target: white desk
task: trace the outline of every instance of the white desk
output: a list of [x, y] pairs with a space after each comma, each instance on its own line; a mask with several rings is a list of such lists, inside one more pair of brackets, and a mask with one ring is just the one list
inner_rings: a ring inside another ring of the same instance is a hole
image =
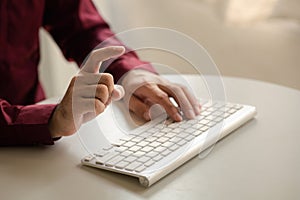
[[[300, 199], [300, 117], [300, 91], [293, 90], [285, 87], [257, 81], [225, 77], [224, 82], [226, 87], [227, 97], [229, 101], [254, 105], [257, 107], [258, 113], [257, 117], [217, 144], [209, 155], [203, 159], [196, 157], [160, 181], [149, 188], [142, 188], [136, 179], [92, 168], [81, 166], [80, 159], [86, 154], [76, 136], [62, 139], [53, 146], [43, 147], [9, 147], [0, 149], [0, 199], [5, 200], [26, 199], [30, 200], [65, 199], [154, 199], [226, 199], [270, 199], [274, 200], [291, 199]], [[196, 88], [195, 76], [187, 76]]]

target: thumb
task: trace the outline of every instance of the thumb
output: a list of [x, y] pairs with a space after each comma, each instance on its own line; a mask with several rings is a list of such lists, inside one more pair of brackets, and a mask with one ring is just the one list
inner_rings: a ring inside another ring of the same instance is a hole
[[106, 47], [98, 49], [92, 51], [83, 66], [80, 72], [94, 73], [98, 73], [102, 62], [111, 58], [116, 57], [121, 55], [125, 52], [125, 48], [122, 46], [108, 46], [110, 47]]

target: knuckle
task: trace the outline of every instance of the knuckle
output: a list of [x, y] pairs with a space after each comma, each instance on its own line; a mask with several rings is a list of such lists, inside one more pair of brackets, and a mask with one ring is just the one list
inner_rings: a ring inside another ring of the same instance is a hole
[[160, 93], [156, 95], [159, 101], [163, 101], [168, 99], [168, 95], [165, 93]]
[[97, 84], [97, 90], [96, 88], [97, 92], [97, 93], [104, 94], [106, 94], [104, 95], [108, 94], [108, 87], [107, 86], [103, 84], [99, 84], [98, 86]]
[[177, 85], [173, 85], [172, 84], [171, 89], [173, 92], [174, 93], [176, 94], [182, 90], [182, 87], [181, 87]]
[[101, 76], [101, 80], [106, 83], [106, 84], [111, 85], [113, 84], [114, 80], [112, 75], [108, 73], [102, 73]]

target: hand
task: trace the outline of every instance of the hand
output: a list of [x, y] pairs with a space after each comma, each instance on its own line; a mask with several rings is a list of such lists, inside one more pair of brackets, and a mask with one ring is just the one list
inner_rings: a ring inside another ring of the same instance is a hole
[[[157, 104], [161, 105], [165, 110], [168, 115], [175, 121], [181, 121], [182, 117], [179, 112], [179, 108], [188, 119], [192, 119], [196, 117], [195, 116], [200, 114], [201, 106], [194, 96], [185, 86], [169, 82], [169, 81], [160, 76], [142, 69], [130, 71], [123, 79], [122, 84], [125, 90], [125, 95], [124, 99], [130, 110], [140, 117], [148, 121], [151, 119], [149, 110], [153, 104]], [[170, 101], [169, 97], [173, 97], [179, 106], [178, 108]]]
[[124, 94], [121, 86], [114, 86], [113, 78], [110, 74], [104, 73], [98, 73], [101, 62], [113, 57], [119, 56], [125, 52], [124, 47], [108, 47], [99, 49], [92, 51], [86, 62], [80, 71], [79, 74], [73, 77], [65, 94], [61, 102], [57, 106], [49, 122], [49, 129], [53, 138], [63, 136], [73, 135], [85, 121], [86, 122], [94, 118], [105, 110], [106, 106], [113, 100], [121, 99]]

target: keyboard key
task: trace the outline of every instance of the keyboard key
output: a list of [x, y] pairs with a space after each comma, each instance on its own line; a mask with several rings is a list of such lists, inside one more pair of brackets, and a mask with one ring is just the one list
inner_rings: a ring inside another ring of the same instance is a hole
[[156, 137], [150, 136], [151, 137], [147, 137], [145, 140], [145, 141], [150, 142], [152, 142], [156, 140], [158, 138]]
[[117, 163], [123, 160], [125, 157], [123, 156], [117, 155], [119, 156], [115, 156], [115, 157], [111, 159], [106, 162], [105, 161], [105, 165], [111, 167], [115, 165]]
[[140, 137], [139, 136], [132, 138], [131, 141], [137, 143], [138, 143], [144, 140], [144, 137]]
[[173, 129], [169, 128], [163, 128], [165, 129], [161, 129], [160, 132], [167, 133], [171, 131]]
[[153, 150], [156, 152], [158, 152], [160, 153], [166, 150], [166, 147], [160, 146], [156, 148]]
[[166, 137], [160, 137], [162, 138], [158, 138], [157, 141], [157, 142], [162, 143], [166, 142], [170, 139]]
[[151, 159], [152, 158], [148, 157], [144, 156], [146, 157], [142, 157], [137, 160], [138, 161], [144, 163], [145, 163]]
[[119, 141], [115, 141], [111, 143], [113, 146], [121, 146], [127, 142], [123, 140], [117, 140]]
[[168, 149], [164, 150], [166, 151], [161, 152], [161, 155], [165, 156], [169, 155], [172, 151], [171, 151]]
[[123, 152], [127, 150], [128, 148], [123, 146], [119, 146], [121, 147], [117, 147], [113, 149], [117, 152]]
[[158, 155], [160, 153], [153, 151], [148, 153], [144, 156], [146, 156], [152, 158]]
[[155, 157], [151, 159], [154, 160], [156, 162], [157, 162], [163, 158], [163, 156], [162, 155], [158, 155]]
[[146, 166], [142, 165], [138, 167], [133, 171], [140, 172], [141, 172], [145, 170], [146, 168]]
[[134, 152], [127, 150], [125, 152], [124, 150], [121, 154], [121, 155], [126, 157], [131, 156]]
[[193, 128], [189, 128], [184, 131], [187, 133], [191, 133], [195, 132], [195, 129]]
[[115, 152], [111, 152], [107, 154], [102, 157], [96, 157], [96, 163], [99, 164], [105, 164], [105, 162], [106, 162], [110, 159], [117, 155], [119, 155], [119, 153]]
[[180, 133], [185, 129], [180, 128], [176, 128], [171, 131], [174, 133]]
[[177, 134], [170, 132], [167, 133], [163, 136], [165, 137], [172, 138], [176, 136]]
[[174, 144], [168, 148], [172, 151], [173, 151], [177, 150], [180, 146], [176, 144]]
[[129, 141], [127, 142], [122, 146], [128, 147], [131, 147], [136, 144], [136, 143]]
[[172, 123], [167, 126], [172, 129], [178, 127], [180, 124], [177, 122], [178, 123], [174, 122], [176, 123]]
[[150, 143], [146, 141], [142, 141], [138, 143], [137, 146], [139, 146], [143, 147], [149, 144]]
[[125, 141], [129, 141], [134, 137], [136, 136], [131, 135], [127, 135], [123, 137], [119, 140]]
[[122, 169], [128, 165], [130, 163], [125, 161], [121, 161], [114, 166], [117, 168]]
[[172, 141], [170, 142], [177, 143], [181, 140], [183, 139], [179, 137], [175, 137], [169, 140]]
[[181, 128], [185, 129], [190, 127], [192, 125], [185, 123], [183, 124], [182, 124], [178, 127]]
[[150, 160], [147, 162], [143, 164], [147, 167], [148, 167], [154, 164], [156, 162], [152, 160]]
[[184, 140], [180, 140], [177, 144], [181, 146], [185, 145], [187, 142]]
[[85, 157], [84, 156], [84, 161], [89, 162], [95, 157], [93, 155], [89, 155]]
[[198, 120], [196, 119], [192, 119], [194, 120], [188, 120], [187, 123], [189, 124], [193, 124], [198, 123]]
[[106, 151], [107, 150], [99, 150], [93, 154], [96, 156], [101, 157], [102, 157], [110, 152]]
[[135, 152], [141, 149], [143, 147], [137, 146], [132, 146], [132, 147], [127, 150], [129, 150], [133, 152]]
[[137, 157], [138, 158], [143, 156], [147, 153], [143, 151], [139, 151], [135, 152], [131, 155]]
[[147, 153], [148, 152], [152, 151], [153, 149], [153, 147], [147, 146], [146, 146], [140, 150], [143, 151]]
[[204, 132], [208, 130], [210, 128], [208, 126], [204, 126], [199, 129]]
[[134, 161], [136, 162], [131, 163], [125, 167], [126, 170], [131, 171], [132, 171], [142, 165], [142, 163], [138, 162]]
[[203, 132], [204, 131], [197, 130], [192, 134], [197, 137], [198, 136], [202, 134]]
[[198, 129], [202, 127], [204, 125], [202, 124], [198, 123], [200, 124], [194, 124], [192, 127], [196, 129]]
[[160, 146], [162, 144], [160, 143], [155, 141], [149, 144], [150, 147], [155, 147], [153, 148]]
[[130, 157], [127, 157], [123, 160], [130, 163], [136, 160], [137, 158], [133, 156], [128, 156]]
[[174, 146], [174, 143], [169, 141], [168, 141], [164, 143], [160, 146], [168, 148], [172, 146], [173, 144]]
[[205, 125], [209, 123], [210, 121], [211, 120], [203, 119], [199, 121], [199, 123]]
[[150, 128], [152, 129], [150, 129], [146, 131], [153, 134], [154, 133], [160, 132], [159, 131], [159, 129], [155, 128]]
[[187, 141], [190, 141], [194, 139], [194, 136], [193, 135], [189, 135], [185, 138], [183, 138]]

